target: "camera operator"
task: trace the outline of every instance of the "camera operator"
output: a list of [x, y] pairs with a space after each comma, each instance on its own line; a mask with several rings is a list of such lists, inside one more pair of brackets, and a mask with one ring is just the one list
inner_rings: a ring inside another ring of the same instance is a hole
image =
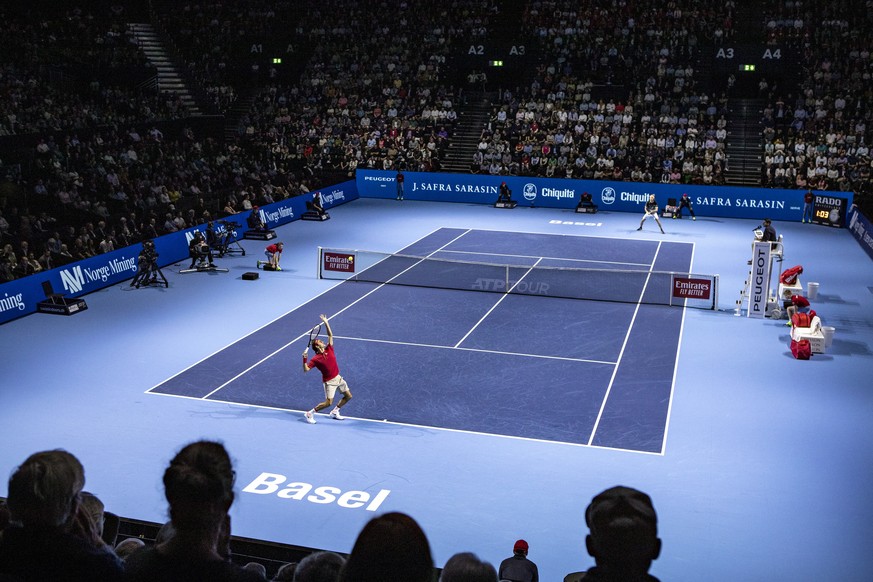
[[138, 256], [137, 272], [130, 286], [138, 287], [153, 284], [157, 279], [159, 270], [157, 264], [158, 254], [155, 248], [154, 241], [148, 239], [142, 242], [142, 249]]
[[208, 221], [206, 229], [206, 242], [210, 249], [213, 249], [217, 247], [219, 241], [218, 240], [215, 231], [214, 223], [212, 221]]
[[250, 214], [247, 219], [247, 224], [250, 230], [260, 232], [265, 232], [268, 230], [266, 225], [262, 219], [260, 215], [258, 206], [253, 206]]
[[204, 235], [198, 231], [194, 235], [189, 245], [189, 254], [191, 258], [191, 262], [190, 269], [194, 269], [198, 262], [202, 265], [205, 261], [208, 267], [214, 267], [212, 250], [206, 242]]

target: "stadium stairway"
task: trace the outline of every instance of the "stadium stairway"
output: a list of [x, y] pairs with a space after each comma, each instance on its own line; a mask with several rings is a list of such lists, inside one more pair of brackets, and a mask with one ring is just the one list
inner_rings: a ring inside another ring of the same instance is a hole
[[137, 43], [151, 64], [157, 68], [157, 84], [160, 91], [178, 95], [180, 99], [192, 116], [201, 116], [202, 112], [198, 106], [192, 94], [172, 60], [169, 53], [159, 35], [152, 25], [147, 23], [128, 23], [128, 29], [135, 38]]
[[730, 100], [727, 121], [728, 134], [726, 148], [726, 156], [725, 183], [729, 185], [752, 186], [761, 186], [761, 170], [763, 158], [762, 141], [762, 125], [761, 121], [764, 99], [743, 99], [739, 98]]
[[456, 126], [441, 163], [443, 171], [469, 173], [471, 164], [484, 128], [488, 125], [491, 114], [492, 104], [492, 97], [491, 93], [471, 92], [467, 94], [467, 102], [459, 106]]
[[224, 138], [227, 143], [235, 141], [242, 133], [244, 129], [242, 125], [243, 118], [249, 113], [255, 100], [255, 91], [250, 88], [242, 88], [240, 96], [225, 113], [224, 130]]

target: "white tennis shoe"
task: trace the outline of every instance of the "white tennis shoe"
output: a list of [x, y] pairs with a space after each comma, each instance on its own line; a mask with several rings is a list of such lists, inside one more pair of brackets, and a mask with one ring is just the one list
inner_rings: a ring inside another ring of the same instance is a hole
[[346, 418], [345, 417], [341, 415], [339, 409], [335, 408], [330, 412], [329, 416], [334, 419], [339, 420], [343, 420]]
[[313, 414], [309, 411], [308, 411], [304, 413], [304, 416], [307, 422], [311, 424], [315, 424], [317, 422], [316, 421]]

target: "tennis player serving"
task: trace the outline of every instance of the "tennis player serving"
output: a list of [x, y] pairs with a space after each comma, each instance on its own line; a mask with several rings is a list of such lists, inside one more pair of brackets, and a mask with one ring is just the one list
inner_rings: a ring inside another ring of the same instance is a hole
[[312, 424], [317, 423], [313, 414], [332, 405], [337, 390], [342, 394], [342, 398], [328, 415], [335, 420], [343, 420], [340, 410], [352, 397], [347, 383], [340, 374], [333, 346], [333, 337], [332, 330], [326, 316], [322, 314], [320, 317], [327, 333], [328, 340], [326, 345], [321, 339], [314, 339], [311, 343], [315, 355], [307, 361], [308, 347], [303, 351], [303, 369], [304, 373], [316, 368], [321, 372], [325, 397], [324, 401], [318, 404], [312, 409], [304, 413], [306, 421]]

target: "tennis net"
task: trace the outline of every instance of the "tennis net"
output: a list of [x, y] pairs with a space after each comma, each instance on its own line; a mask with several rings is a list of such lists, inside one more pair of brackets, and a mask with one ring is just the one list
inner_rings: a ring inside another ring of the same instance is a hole
[[320, 248], [318, 264], [319, 278], [397, 285], [561, 298], [695, 307], [705, 309], [717, 309], [718, 275], [642, 270], [629, 270], [510, 264], [468, 261], [442, 257], [393, 254], [372, 251]]

